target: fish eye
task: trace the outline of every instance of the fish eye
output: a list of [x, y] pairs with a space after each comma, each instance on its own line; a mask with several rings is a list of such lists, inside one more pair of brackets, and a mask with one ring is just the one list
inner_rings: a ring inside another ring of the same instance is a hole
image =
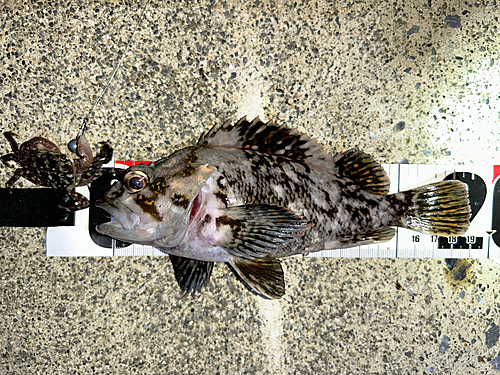
[[123, 182], [125, 189], [130, 193], [135, 193], [142, 190], [146, 187], [149, 182], [149, 178], [148, 174], [140, 170], [134, 170], [136, 171], [131, 171], [125, 175]]

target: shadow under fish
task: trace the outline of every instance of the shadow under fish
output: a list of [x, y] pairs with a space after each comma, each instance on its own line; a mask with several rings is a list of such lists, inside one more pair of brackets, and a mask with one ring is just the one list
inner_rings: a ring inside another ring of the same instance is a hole
[[147, 166], [143, 165], [130, 167], [96, 204], [116, 219], [97, 226], [98, 232], [123, 241], [154, 246], [169, 254], [182, 295], [199, 292], [209, 281], [214, 262], [225, 262], [244, 284], [255, 293], [268, 298], [279, 298], [285, 294], [284, 276], [279, 258], [329, 249], [336, 249], [387, 241], [394, 237], [396, 226], [438, 236], [457, 236], [465, 233], [469, 227], [470, 211], [467, 186], [459, 181], [444, 181], [389, 195], [390, 182], [385, 170], [369, 155], [357, 149], [331, 156], [316, 141], [294, 129], [262, 122], [257, 118], [250, 122], [243, 118], [235, 124], [228, 122], [203, 134], [196, 145], [182, 149]]

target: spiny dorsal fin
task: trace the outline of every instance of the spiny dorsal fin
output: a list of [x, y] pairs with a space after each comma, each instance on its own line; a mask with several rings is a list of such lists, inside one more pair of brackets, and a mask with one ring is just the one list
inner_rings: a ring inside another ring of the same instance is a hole
[[390, 186], [390, 180], [380, 163], [376, 162], [371, 156], [361, 151], [353, 149], [337, 155], [334, 159], [334, 162], [341, 176], [344, 176], [352, 180], [360, 187], [365, 190], [375, 194], [388, 194]]
[[325, 152], [322, 146], [311, 138], [295, 129], [291, 129], [285, 126], [276, 126], [272, 120], [264, 124], [258, 117], [251, 122], [247, 121], [245, 116], [234, 125], [230, 120], [224, 124], [219, 126], [215, 126], [201, 136], [198, 142], [198, 146], [222, 147], [248, 149], [259, 152], [277, 155], [297, 161], [314, 165], [326, 171], [333, 171], [334, 167], [333, 162], [333, 157]]

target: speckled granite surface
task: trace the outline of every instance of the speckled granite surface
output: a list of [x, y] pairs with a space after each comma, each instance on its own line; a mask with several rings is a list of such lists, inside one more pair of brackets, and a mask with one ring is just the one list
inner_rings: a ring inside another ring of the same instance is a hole
[[[95, 146], [100, 139], [111, 141], [117, 158], [156, 159], [194, 141], [206, 127], [247, 114], [285, 122], [319, 139], [331, 152], [355, 146], [373, 154], [380, 162], [441, 163], [499, 163], [499, 121], [498, 6], [494, 0], [476, 2], [421, 0], [410, 2], [350, 1], [284, 2], [280, 1], [230, 2], [170, 2], [152, 0], [112, 85], [95, 112], [88, 135]], [[45, 229], [0, 228], [0, 372], [8, 374], [42, 373], [197, 374], [310, 374], [491, 374], [500, 368], [498, 336], [499, 308], [498, 264], [492, 261], [462, 261], [450, 272], [443, 260], [291, 259], [285, 260], [287, 293], [283, 300], [268, 302], [250, 295], [223, 267], [216, 268], [208, 290], [199, 298], [179, 300], [171, 266], [166, 258], [49, 258], [45, 256]], [[143, 2], [10, 2], [3, 2], [0, 17], [0, 131], [13, 130], [24, 139], [41, 134], [64, 146], [74, 135], [103, 88], [140, 17]], [[453, 276], [462, 265], [467, 274], [460, 283]], [[12, 171], [1, 167], [0, 181], [5, 182]], [[0, 155], [9, 152], [6, 141], [0, 142]]]

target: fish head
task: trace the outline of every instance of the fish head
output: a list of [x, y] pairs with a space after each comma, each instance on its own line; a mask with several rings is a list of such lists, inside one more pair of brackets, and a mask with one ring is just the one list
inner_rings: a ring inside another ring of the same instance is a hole
[[216, 168], [208, 165], [190, 163], [180, 158], [165, 158], [149, 165], [140, 165], [131, 167], [125, 171], [121, 180], [114, 183], [112, 187], [105, 193], [103, 198], [97, 201], [96, 205], [109, 213], [115, 219], [110, 222], [98, 225], [96, 229], [100, 233], [121, 240], [136, 243], [147, 244], [160, 247], [173, 247], [179, 245], [185, 237], [190, 221], [190, 215], [200, 190]]

